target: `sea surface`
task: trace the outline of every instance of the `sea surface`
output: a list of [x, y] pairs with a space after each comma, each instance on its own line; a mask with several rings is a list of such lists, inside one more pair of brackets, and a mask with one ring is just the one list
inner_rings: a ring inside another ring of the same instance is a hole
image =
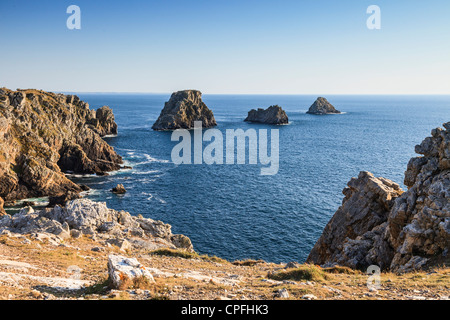
[[[450, 120], [450, 96], [327, 96], [328, 100], [338, 109], [346, 113], [338, 115], [314, 116], [305, 113], [318, 96], [295, 95], [203, 95], [203, 100], [214, 113], [219, 129], [225, 134], [227, 129], [279, 129], [279, 172], [272, 176], [260, 175], [261, 165], [175, 165], [171, 160], [172, 148], [179, 142], [171, 141], [171, 132], [155, 132], [150, 129], [171, 94], [77, 94], [94, 109], [108, 104], [113, 110], [119, 127], [118, 136], [105, 138], [133, 169], [119, 171], [105, 177], [91, 176], [70, 176], [77, 182], [85, 184], [93, 189], [85, 196], [92, 200], [106, 202], [108, 207], [163, 221], [172, 225], [172, 232], [188, 235], [198, 252], [222, 257], [230, 260], [251, 258], [275, 262], [304, 261], [327, 223], [343, 200], [342, 190], [350, 179], [363, 170], [392, 180], [403, 186], [404, 171], [410, 158], [415, 156], [414, 146], [430, 135], [431, 130]], [[275, 104], [281, 105], [289, 117], [290, 125], [274, 126], [242, 122], [251, 108], [265, 108]], [[129, 191], [124, 195], [114, 195], [109, 190], [120, 183]]]

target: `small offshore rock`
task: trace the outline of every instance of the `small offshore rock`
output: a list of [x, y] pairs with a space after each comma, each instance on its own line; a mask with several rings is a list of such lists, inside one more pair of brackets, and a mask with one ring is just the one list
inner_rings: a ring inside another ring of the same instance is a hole
[[319, 115], [334, 114], [338, 114], [342, 113], [340, 111], [335, 109], [335, 108], [332, 104], [328, 102], [326, 98], [320, 97], [311, 105], [311, 106], [307, 112], [309, 114]]
[[119, 184], [110, 191], [116, 194], [125, 194], [127, 192], [123, 185], [121, 184]]
[[248, 112], [248, 116], [244, 121], [248, 122], [252, 122], [278, 125], [283, 124], [288, 124], [289, 121], [286, 113], [279, 105], [275, 105], [265, 109], [260, 108], [256, 110], [254, 109]]

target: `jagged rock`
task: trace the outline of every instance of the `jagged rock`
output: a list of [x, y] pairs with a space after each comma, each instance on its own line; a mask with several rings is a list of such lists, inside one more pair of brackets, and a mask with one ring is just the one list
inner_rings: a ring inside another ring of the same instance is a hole
[[138, 260], [134, 258], [128, 258], [123, 256], [115, 255], [109, 255], [108, 260], [108, 271], [110, 280], [114, 289], [118, 289], [123, 290], [130, 288], [135, 280], [139, 280], [139, 278], [144, 278], [150, 282], [154, 282], [154, 278], [146, 268], [138, 262]]
[[88, 123], [93, 130], [97, 132], [101, 136], [112, 135], [116, 135], [118, 132], [118, 127], [115, 121], [115, 118], [112, 109], [107, 106], [100, 107], [95, 113], [95, 117], [89, 119]]
[[[381, 265], [387, 262], [380, 260], [373, 261], [369, 251], [373, 246], [374, 242], [381, 236], [382, 231], [375, 228], [387, 221], [390, 210], [394, 204], [394, 200], [403, 193], [401, 188], [390, 180], [374, 177], [370, 172], [361, 172], [357, 178], [353, 178], [348, 182], [348, 187], [343, 190], [345, 197], [342, 204], [325, 228], [321, 236], [310, 253], [307, 262], [322, 265], [332, 265], [336, 264], [348, 266], [354, 268], [365, 268], [370, 265], [374, 264]], [[392, 256], [392, 253], [386, 252], [386, 256]]]
[[0, 196], [0, 216], [6, 215], [6, 213], [3, 206], [4, 206], [4, 201]]
[[[113, 134], [117, 132], [117, 126], [114, 122], [111, 109], [103, 107], [97, 112], [90, 110], [88, 104], [80, 100], [77, 96], [58, 94], [31, 89], [14, 91], [2, 87], [0, 91], [0, 156], [0, 196], [6, 201], [45, 196], [55, 196], [71, 192], [79, 193], [82, 189], [67, 178], [62, 172], [68, 171], [76, 173], [94, 173], [118, 170], [122, 161], [121, 157], [100, 137], [105, 134]], [[97, 123], [94, 129], [92, 124], [95, 119]]]
[[165, 105], [159, 117], [152, 127], [153, 130], [163, 131], [164, 130], [187, 129], [194, 128], [194, 121], [202, 121], [203, 128], [217, 126], [213, 113], [203, 102], [201, 98], [201, 92], [194, 90], [185, 90], [173, 93], [169, 101], [165, 103]]
[[363, 178], [369, 174], [365, 173], [352, 183], [360, 186], [357, 188], [344, 189], [345, 198], [342, 205], [330, 221], [308, 257], [308, 262], [323, 265], [339, 264], [355, 268], [364, 268], [373, 263], [384, 269], [400, 272], [405, 272], [428, 267], [435, 264], [447, 266], [450, 262], [447, 252], [450, 245], [450, 166], [450, 122], [443, 125], [446, 130], [439, 128], [432, 130], [432, 136], [425, 139], [415, 150], [424, 156], [410, 159], [405, 176], [405, 183], [409, 189], [403, 193], [388, 180], [380, 178], [378, 191], [370, 190], [375, 180]]
[[248, 117], [244, 121], [261, 123], [270, 124], [286, 124], [289, 122], [286, 113], [280, 106], [276, 105], [275, 106], [271, 106], [267, 109], [258, 108], [258, 110], [253, 109], [248, 112]]
[[26, 234], [46, 233], [55, 235], [62, 239], [71, 237], [78, 238], [83, 234], [91, 236], [95, 239], [99, 238], [124, 250], [135, 248], [150, 248], [154, 250], [161, 248], [178, 248], [192, 251], [193, 247], [189, 238], [183, 235], [174, 235], [171, 231], [171, 226], [160, 221], [132, 216], [126, 212], [109, 209], [105, 203], [100, 203], [85, 199], [78, 199], [68, 202], [64, 208], [57, 206], [36, 212], [31, 207], [25, 208], [15, 215], [0, 218], [0, 231], [5, 230], [15, 233]]
[[121, 184], [119, 184], [110, 191], [116, 194], [125, 194], [127, 192], [123, 185]]
[[311, 106], [307, 112], [309, 114], [319, 115], [332, 114], [337, 114], [341, 113], [340, 111], [335, 109], [335, 107], [324, 98], [323, 97], [319, 97]]

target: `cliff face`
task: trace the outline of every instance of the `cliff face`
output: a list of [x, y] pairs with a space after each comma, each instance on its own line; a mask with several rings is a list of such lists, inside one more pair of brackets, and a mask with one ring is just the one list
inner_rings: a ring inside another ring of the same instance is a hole
[[332, 104], [328, 102], [328, 100], [322, 97], [319, 97], [311, 106], [307, 112], [309, 114], [319, 115], [332, 114], [337, 114], [341, 113], [340, 111], [335, 109], [335, 108]]
[[280, 106], [276, 105], [275, 106], [271, 106], [267, 109], [263, 109], [259, 108], [258, 110], [253, 109], [248, 112], [248, 117], [243, 121], [271, 124], [288, 124], [288, 118], [284, 110]]
[[65, 177], [62, 171], [71, 171], [77, 173], [100, 173], [119, 169], [123, 159], [100, 137], [109, 134], [117, 134], [117, 129], [111, 109], [103, 107], [96, 111], [89, 109], [89, 105], [81, 100], [76, 96], [50, 93], [36, 90], [23, 90], [13, 91], [2, 87], [0, 95], [0, 197], [7, 201], [31, 197], [60, 195], [69, 192], [80, 192], [81, 188]]
[[438, 128], [432, 131], [432, 137], [427, 138], [414, 150], [424, 156], [411, 159], [405, 173], [405, 183], [409, 190], [403, 193], [397, 185], [387, 179], [374, 177], [370, 173], [362, 172], [357, 179], [352, 179], [343, 192], [345, 196], [343, 203], [325, 228], [323, 233], [308, 257], [307, 262], [323, 265], [341, 265], [363, 269], [371, 265], [377, 265], [384, 269], [396, 271], [409, 271], [435, 264], [449, 264], [450, 228], [450, 123], [445, 123], [445, 129]]
[[165, 103], [165, 105], [158, 119], [152, 127], [153, 130], [163, 131], [164, 130], [187, 129], [194, 128], [194, 121], [202, 121], [203, 128], [213, 127], [217, 125], [213, 113], [206, 105], [201, 98], [202, 95], [200, 91], [192, 90], [185, 90], [173, 93], [169, 101]]

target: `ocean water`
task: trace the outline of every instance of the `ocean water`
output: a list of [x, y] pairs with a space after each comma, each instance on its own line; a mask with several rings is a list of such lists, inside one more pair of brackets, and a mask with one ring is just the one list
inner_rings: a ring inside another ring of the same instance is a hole
[[[430, 130], [450, 120], [450, 96], [327, 96], [328, 100], [338, 109], [346, 113], [340, 115], [316, 116], [305, 113], [317, 97], [302, 95], [204, 95], [203, 100], [214, 113], [219, 129], [225, 134], [225, 129], [279, 129], [280, 144], [279, 173], [272, 176], [261, 176], [259, 165], [174, 165], [171, 160], [171, 150], [178, 142], [171, 142], [171, 132], [153, 132], [151, 128], [170, 94], [78, 94], [82, 100], [87, 101], [93, 109], [107, 104], [113, 109], [119, 128], [119, 136], [105, 138], [133, 169], [119, 171], [105, 177], [89, 176], [70, 176], [77, 182], [85, 184], [93, 189], [85, 196], [93, 200], [106, 202], [109, 207], [158, 220], [171, 224], [173, 232], [189, 236], [198, 252], [222, 257], [230, 260], [252, 258], [275, 262], [304, 261], [327, 223], [343, 201], [342, 188], [363, 169], [403, 185], [403, 176], [409, 159], [415, 155], [414, 146], [430, 135]], [[274, 105], [281, 105], [289, 115], [290, 124], [282, 126], [243, 123], [249, 109]], [[119, 183], [123, 184], [128, 192], [124, 195], [114, 195], [109, 190]]]

